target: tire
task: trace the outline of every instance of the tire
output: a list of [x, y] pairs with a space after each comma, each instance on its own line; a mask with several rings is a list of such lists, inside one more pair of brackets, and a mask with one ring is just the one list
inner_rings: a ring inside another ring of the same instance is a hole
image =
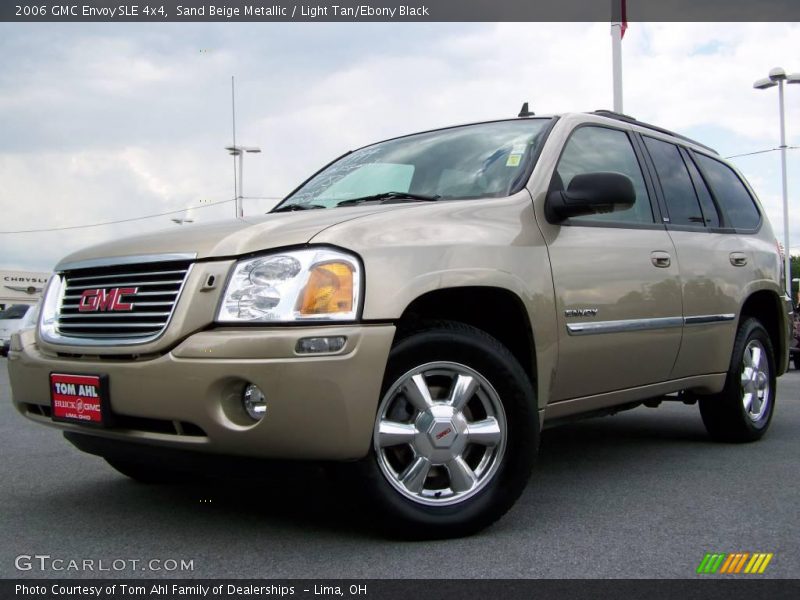
[[488, 526], [501, 517], [519, 497], [528, 482], [538, 447], [539, 423], [534, 390], [524, 370], [506, 347], [481, 330], [459, 323], [438, 320], [400, 337], [390, 352], [374, 429], [371, 454], [358, 465], [359, 483], [369, 488], [371, 504], [380, 510], [380, 525], [392, 536], [413, 539], [434, 539], [470, 535]]
[[110, 466], [123, 475], [140, 483], [147, 484], [164, 484], [186, 482], [189, 478], [188, 474], [181, 472], [154, 465], [144, 461], [137, 461], [126, 458], [114, 457], [104, 457], [104, 459]]
[[749, 318], [739, 326], [734, 344], [731, 362], [724, 389], [721, 393], [703, 398], [699, 402], [702, 419], [709, 434], [716, 441], [739, 443], [757, 441], [767, 432], [774, 410], [776, 395], [776, 371], [773, 347], [767, 332], [757, 319]]

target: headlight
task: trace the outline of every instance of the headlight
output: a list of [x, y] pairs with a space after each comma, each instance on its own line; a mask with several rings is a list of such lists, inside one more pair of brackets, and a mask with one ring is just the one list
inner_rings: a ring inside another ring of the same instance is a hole
[[361, 272], [358, 260], [349, 254], [329, 249], [306, 249], [273, 254], [238, 262], [226, 289], [217, 316], [218, 322], [281, 322], [311, 320], [329, 320], [344, 321], [353, 320], [357, 317], [360, 288]]

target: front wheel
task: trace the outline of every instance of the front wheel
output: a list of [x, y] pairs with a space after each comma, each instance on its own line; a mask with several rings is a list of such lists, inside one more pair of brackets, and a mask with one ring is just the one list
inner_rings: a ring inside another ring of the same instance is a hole
[[521, 366], [505, 346], [484, 332], [461, 323], [437, 322], [400, 339], [391, 351], [375, 423], [371, 456], [362, 465], [374, 499], [389, 519], [384, 521], [392, 533], [411, 538], [439, 538], [471, 534], [491, 524], [507, 511], [523, 491], [528, 480], [538, 445], [539, 425], [533, 386]]
[[768, 429], [774, 409], [776, 394], [776, 373], [773, 349], [768, 333], [757, 319], [750, 318], [743, 322], [739, 329], [735, 340], [730, 368], [727, 375], [725, 387], [721, 393], [700, 399], [700, 409], [702, 418], [707, 430], [714, 440], [729, 442], [748, 442], [760, 439]]

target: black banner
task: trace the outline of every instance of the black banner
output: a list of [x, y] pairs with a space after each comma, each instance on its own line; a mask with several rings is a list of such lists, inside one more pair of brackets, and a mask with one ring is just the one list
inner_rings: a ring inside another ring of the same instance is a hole
[[147, 600], [215, 600], [220, 599], [281, 598], [329, 600], [341, 598], [369, 598], [385, 600], [461, 600], [465, 597], [476, 598], [502, 598], [506, 600], [543, 600], [548, 599], [591, 600], [622, 597], [627, 600], [664, 600], [678, 598], [682, 600], [752, 600], [757, 597], [773, 600], [800, 598], [800, 580], [730, 579], [701, 579], [692, 580], [211, 580], [207, 579], [183, 580], [3, 580], [0, 584], [0, 596], [3, 600], [30, 598], [45, 600], [72, 600], [80, 598]]
[[[226, 22], [289, 21], [390, 22], [517, 22], [620, 21], [622, 0], [369, 0], [310, 0], [306, 2], [271, 0], [199, 0], [85, 0], [78, 2], [43, 0], [11, 0], [0, 3], [0, 21], [21, 22]], [[787, 22], [800, 21], [800, 1], [790, 0], [627, 0], [626, 21], [661, 22]]]

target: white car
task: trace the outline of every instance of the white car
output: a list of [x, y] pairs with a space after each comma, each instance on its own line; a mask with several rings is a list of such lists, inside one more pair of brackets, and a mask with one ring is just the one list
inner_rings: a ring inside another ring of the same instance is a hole
[[19, 330], [35, 326], [38, 313], [34, 305], [19, 304], [15, 304], [0, 312], [0, 356], [6, 356], [8, 353], [11, 335]]

